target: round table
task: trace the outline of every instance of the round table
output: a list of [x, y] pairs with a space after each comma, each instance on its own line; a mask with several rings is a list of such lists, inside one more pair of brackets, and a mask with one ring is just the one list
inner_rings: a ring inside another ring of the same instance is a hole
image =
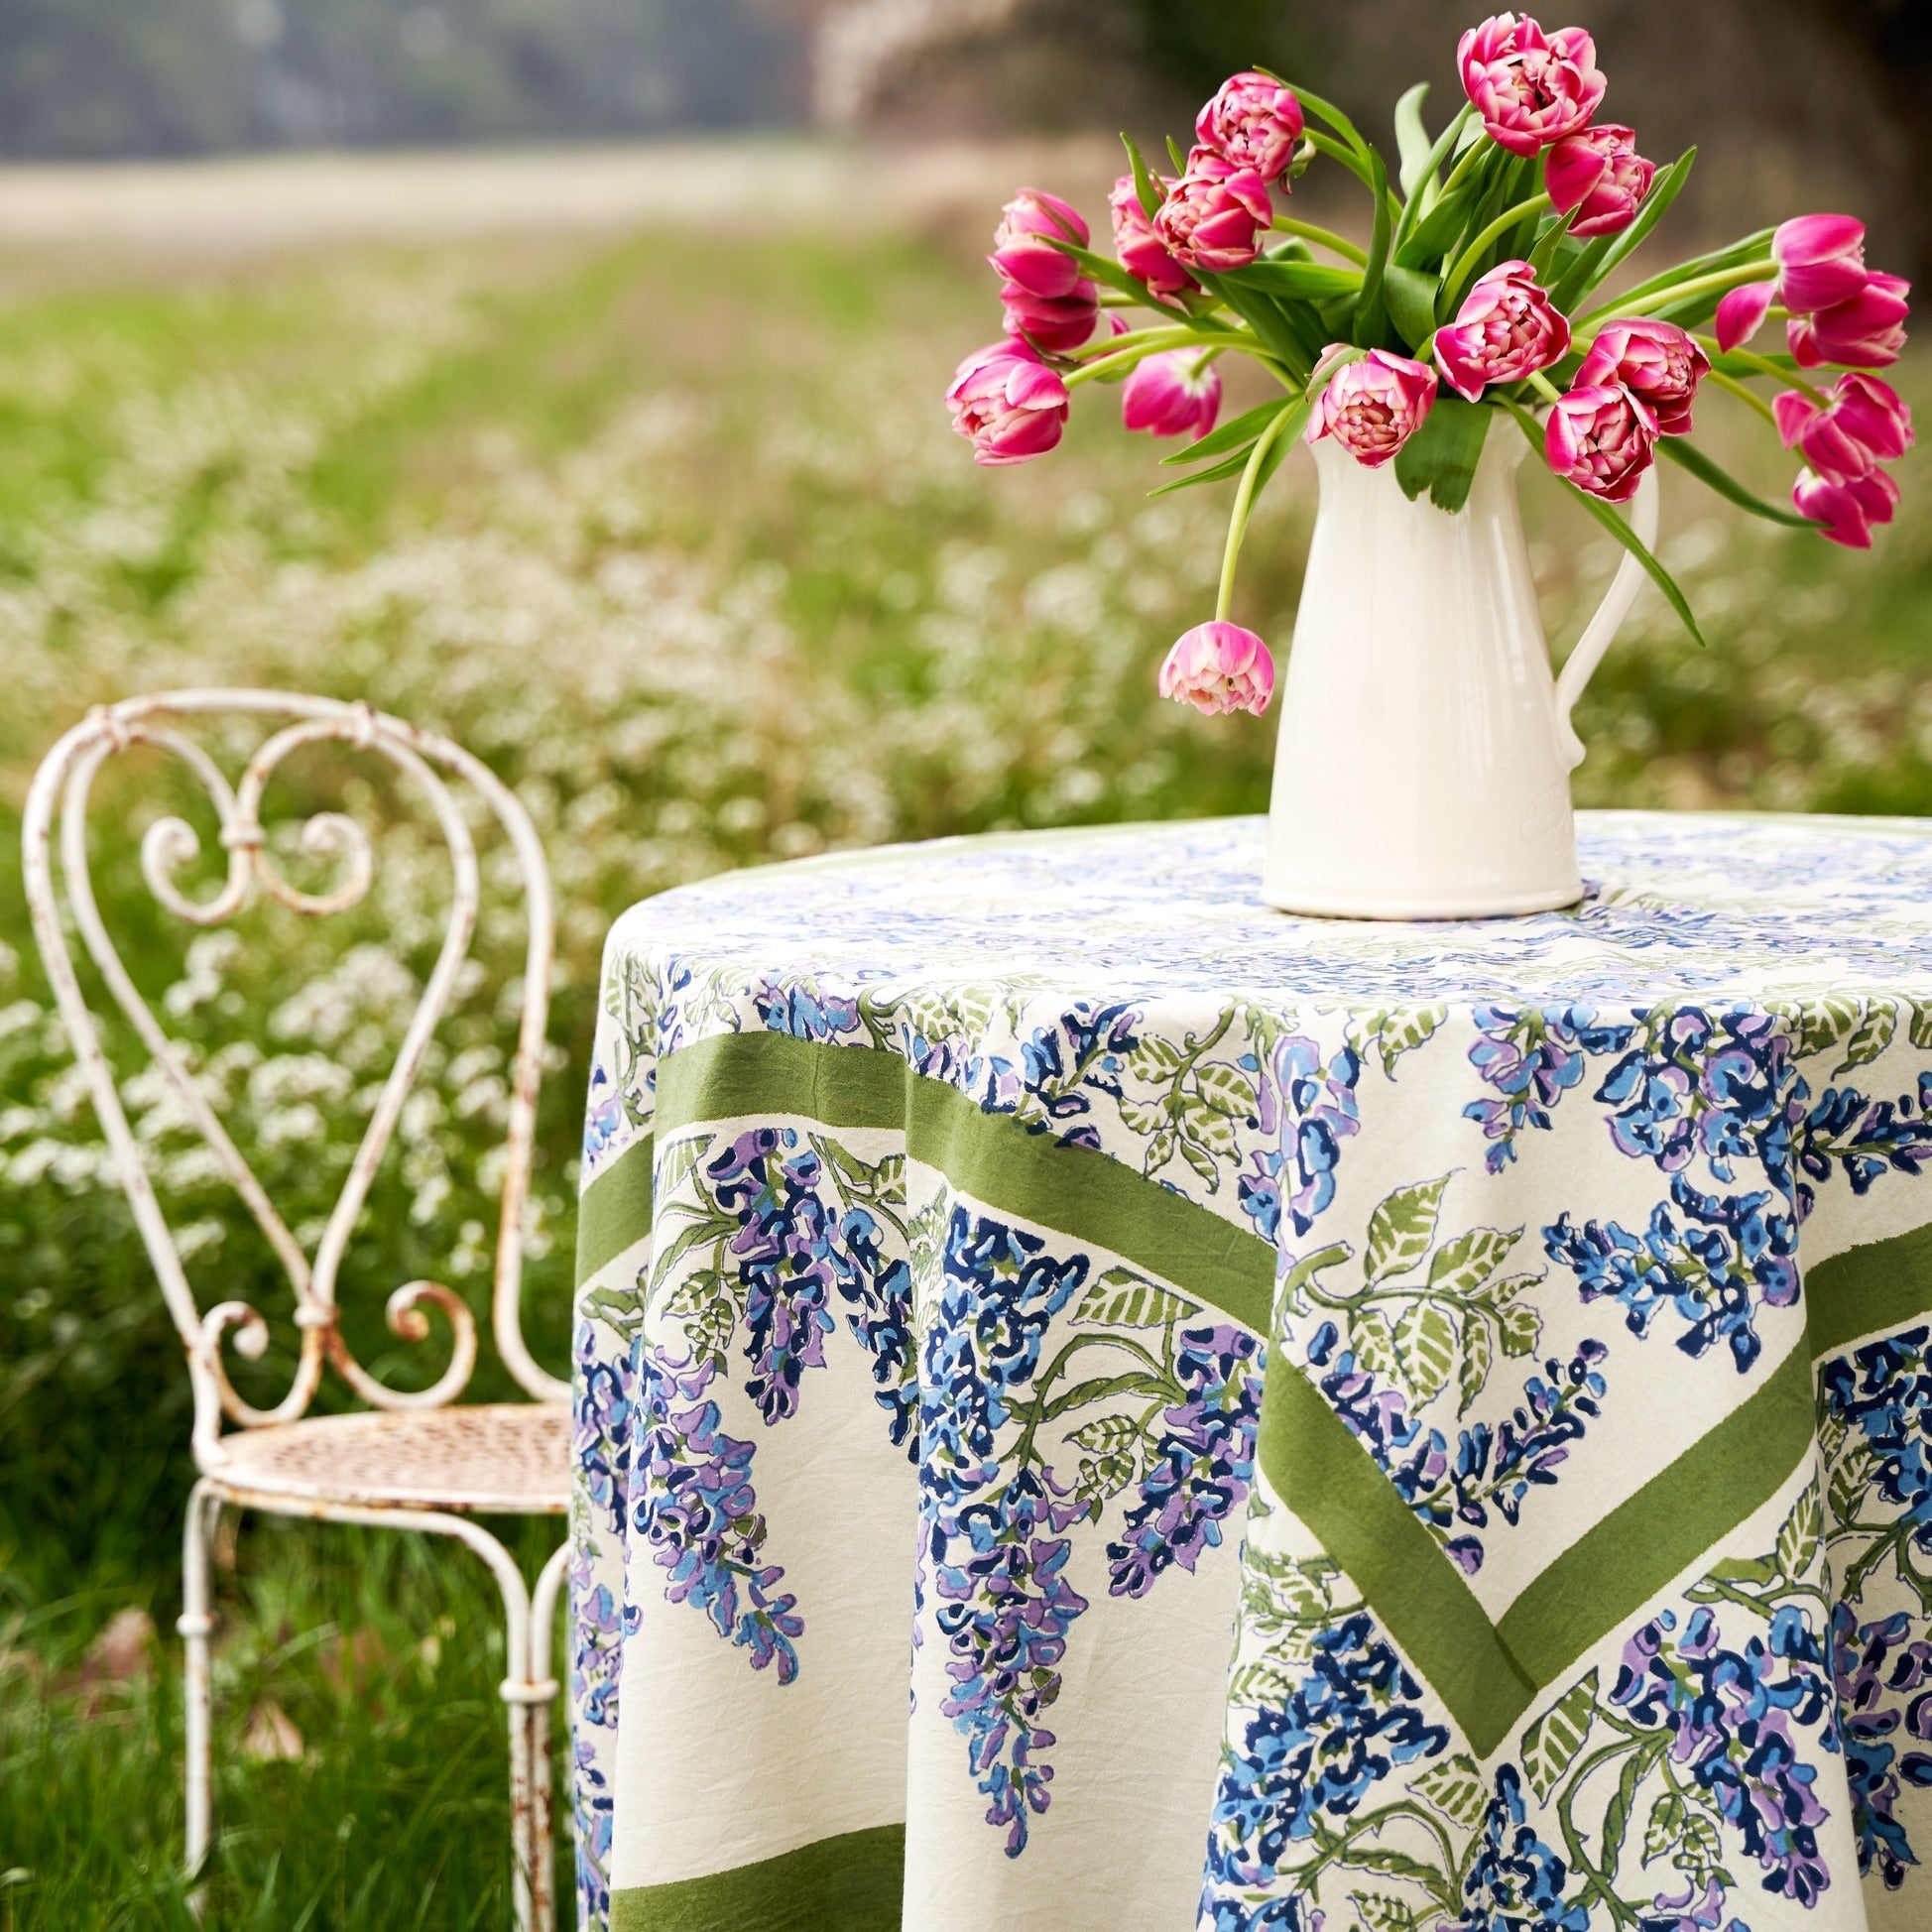
[[584, 1146], [576, 1347], [573, 1691], [583, 1922], [633, 1932], [1433, 1932], [1436, 1926], [1857, 1931], [1932, 1924], [1932, 822], [1603, 812], [1579, 821], [1587, 899], [1569, 911], [1490, 922], [1397, 925], [1283, 917], [1259, 904], [1259, 819], [990, 836], [746, 871], [646, 902], [611, 932]]

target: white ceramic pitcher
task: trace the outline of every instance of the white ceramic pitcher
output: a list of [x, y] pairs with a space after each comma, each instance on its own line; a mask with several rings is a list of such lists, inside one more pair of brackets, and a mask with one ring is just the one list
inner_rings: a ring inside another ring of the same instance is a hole
[[[1585, 756], [1569, 714], [1645, 578], [1629, 553], [1560, 676], [1553, 680], [1518, 512], [1514, 473], [1527, 444], [1505, 422], [1493, 423], [1466, 507], [1453, 515], [1402, 494], [1391, 465], [1367, 469], [1331, 438], [1313, 444], [1321, 497], [1283, 689], [1263, 897], [1285, 911], [1368, 918], [1452, 918], [1524, 913], [1572, 905], [1581, 897], [1568, 774]], [[1647, 473], [1631, 505], [1632, 526], [1647, 547], [1655, 539], [1658, 486]]]

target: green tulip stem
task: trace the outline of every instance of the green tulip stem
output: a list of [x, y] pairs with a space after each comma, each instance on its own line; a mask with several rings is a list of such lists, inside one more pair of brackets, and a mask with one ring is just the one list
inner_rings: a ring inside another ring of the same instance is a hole
[[1769, 405], [1744, 382], [1718, 369], [1710, 371], [1709, 380], [1745, 402], [1775, 427], [1775, 416]]
[[1630, 302], [1607, 303], [1578, 320], [1578, 327], [1607, 319], [1638, 316], [1677, 304], [1689, 298], [1722, 291], [1766, 279], [1775, 273], [1775, 264], [1767, 258], [1695, 278]]
[[1355, 244], [1324, 228], [1277, 214], [1271, 224], [1273, 230], [1299, 237], [1326, 248], [1359, 266], [1367, 266], [1369, 258], [1367, 252]]
[[1238, 559], [1260, 472], [1284, 425], [1301, 413], [1292, 405], [1286, 405], [1257, 439], [1242, 474], [1230, 520], [1218, 589], [1215, 617], [1217, 622], [1227, 620], [1232, 600]]
[[1561, 400], [1561, 394], [1545, 374], [1537, 370], [1527, 378], [1528, 383], [1546, 400], [1553, 404]]
[[1543, 211], [1552, 205], [1547, 192], [1537, 192], [1501, 213], [1476, 236], [1457, 260], [1443, 287], [1441, 305], [1438, 312], [1446, 316], [1452, 314], [1477, 265], [1488, 248], [1525, 218]]
[[1069, 389], [1091, 379], [1131, 367], [1152, 353], [1197, 345], [1216, 351], [1233, 345], [1226, 336], [1215, 338], [1191, 329], [1177, 327], [1141, 331], [1124, 338], [1114, 338], [1106, 346], [1109, 351], [1063, 377]]
[[1830, 399], [1823, 391], [1791, 372], [1782, 369], [1767, 359], [1741, 346], [1728, 351], [1722, 351], [1714, 338], [1698, 334], [1692, 337], [1711, 356], [1727, 352], [1732, 359], [1745, 362], [1754, 370], [1801, 394], [1819, 408], [1828, 407]]

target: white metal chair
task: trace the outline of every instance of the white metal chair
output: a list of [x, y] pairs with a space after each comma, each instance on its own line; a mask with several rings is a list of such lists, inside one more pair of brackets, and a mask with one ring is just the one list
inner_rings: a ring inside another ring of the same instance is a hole
[[[186, 1867], [199, 1872], [211, 1832], [210, 1547], [223, 1508], [441, 1534], [467, 1544], [490, 1568], [505, 1600], [512, 1823], [518, 1925], [543, 1932], [554, 1926], [550, 1800], [548, 1645], [567, 1543], [551, 1555], [532, 1590], [506, 1547], [472, 1518], [478, 1512], [562, 1514], [567, 1509], [568, 1385], [543, 1371], [527, 1351], [519, 1325], [524, 1223], [552, 950], [552, 900], [542, 846], [519, 800], [481, 762], [455, 744], [357, 703], [233, 688], [156, 693], [95, 710], [55, 745], [32, 784], [23, 825], [26, 886], [39, 946], [135, 1218], [186, 1353], [194, 1400], [192, 1450], [200, 1474], [187, 1507], [181, 1630], [186, 1650]], [[299, 913], [344, 911], [362, 899], [374, 875], [374, 849], [364, 829], [343, 813], [319, 812], [302, 827], [303, 850], [344, 865], [335, 890], [311, 896], [291, 886], [267, 855], [259, 813], [265, 785], [289, 753], [328, 739], [380, 753], [434, 813], [454, 870], [451, 910], [437, 960], [311, 1261], [290, 1232], [127, 972], [99, 914], [88, 872], [89, 792], [105, 761], [138, 745], [178, 756], [205, 788], [218, 816], [229, 869], [221, 891], [198, 904], [178, 891], [173, 876], [200, 847], [183, 819], [159, 818], [143, 839], [140, 863], [149, 888], [168, 910], [200, 927], [231, 918], [259, 888]], [[451, 1361], [429, 1389], [400, 1393], [370, 1376], [349, 1352], [337, 1325], [336, 1277], [363, 1204], [468, 951], [480, 898], [476, 848], [445, 774], [473, 788], [509, 836], [529, 917], [519, 1035], [512, 1072], [492, 1309], [495, 1346], [531, 1402], [455, 1405], [477, 1357], [475, 1320], [448, 1286], [421, 1279], [398, 1286], [387, 1302], [388, 1327], [409, 1343], [428, 1337], [427, 1303], [451, 1324]], [[272, 1408], [253, 1407], [232, 1386], [220, 1352], [228, 1334], [241, 1354], [259, 1359], [269, 1343], [264, 1316], [238, 1299], [199, 1312], [76, 975], [57, 894], [53, 858], [58, 806], [60, 869], [69, 917], [112, 997], [226, 1171], [291, 1278], [300, 1346], [291, 1387]], [[271, 730], [232, 787], [209, 753], [175, 721], [207, 714], [252, 715]], [[327, 1367], [368, 1406], [352, 1414], [305, 1416]]]

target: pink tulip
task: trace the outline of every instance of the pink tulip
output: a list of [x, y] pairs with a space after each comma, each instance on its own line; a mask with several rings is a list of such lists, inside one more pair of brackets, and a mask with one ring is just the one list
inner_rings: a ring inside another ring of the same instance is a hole
[[1466, 93], [1479, 112], [1490, 137], [1513, 154], [1527, 158], [1586, 127], [1606, 91], [1607, 79], [1596, 67], [1594, 42], [1584, 30], [1569, 27], [1547, 35], [1533, 19], [1504, 12], [1463, 35], [1458, 50], [1458, 64]]
[[1915, 441], [1909, 409], [1889, 386], [1874, 377], [1856, 372], [1841, 377], [1822, 408], [1797, 391], [1781, 391], [1772, 404], [1780, 436], [1787, 447], [1798, 449], [1813, 471], [1829, 483], [1848, 484], [1870, 473], [1879, 462], [1897, 460]]
[[1864, 262], [1865, 224], [1844, 214], [1816, 214], [1791, 219], [1779, 225], [1772, 238], [1771, 255], [1778, 268], [1779, 301], [1794, 313], [1808, 312], [1848, 301], [1863, 291], [1869, 277]]
[[1650, 187], [1656, 165], [1635, 153], [1633, 130], [1621, 125], [1597, 124], [1553, 143], [1545, 159], [1545, 185], [1553, 208], [1571, 216], [1567, 231], [1577, 238], [1593, 238], [1620, 232], [1630, 224]]
[[960, 363], [945, 398], [955, 429], [973, 441], [975, 463], [991, 467], [1016, 463], [1049, 450], [1061, 439], [1071, 401], [1062, 380], [1026, 345], [1005, 339], [974, 352]]
[[1560, 360], [1569, 351], [1569, 323], [1538, 285], [1527, 262], [1507, 261], [1479, 278], [1461, 304], [1455, 322], [1436, 331], [1434, 352], [1437, 363], [1450, 386], [1468, 401], [1478, 401], [1487, 385], [1517, 381]]
[[1633, 494], [1644, 471], [1651, 466], [1658, 429], [1657, 418], [1648, 406], [1621, 383], [1572, 388], [1552, 408], [1545, 434], [1546, 456], [1552, 471], [1588, 494], [1610, 502], [1625, 502]]
[[1426, 418], [1435, 401], [1438, 386], [1435, 373], [1421, 363], [1378, 349], [1338, 367], [1319, 399], [1306, 436], [1310, 443], [1330, 434], [1364, 466], [1376, 468], [1390, 460]]
[[1692, 426], [1692, 406], [1698, 385], [1710, 369], [1710, 361], [1694, 339], [1677, 325], [1661, 320], [1639, 319], [1609, 322], [1600, 331], [1574, 377], [1574, 388], [1622, 384], [1653, 411], [1660, 435], [1688, 434]]
[[1793, 504], [1801, 514], [1822, 525], [1821, 534], [1829, 540], [1849, 547], [1870, 548], [1872, 525], [1890, 523], [1899, 497], [1897, 486], [1886, 472], [1877, 468], [1848, 482], [1833, 482], [1805, 469], [1800, 472], [1793, 489]]
[[[1163, 247], [1140, 201], [1135, 178], [1130, 175], [1116, 181], [1110, 199], [1116, 254], [1123, 268], [1156, 296], [1171, 296], [1198, 287], [1188, 270]], [[1155, 176], [1154, 181], [1164, 193], [1168, 184]]]
[[1274, 665], [1267, 646], [1257, 634], [1229, 622], [1218, 620], [1199, 625], [1183, 634], [1169, 650], [1158, 674], [1159, 695], [1190, 703], [1209, 716], [1243, 709], [1259, 716], [1268, 708], [1274, 684]]
[[1173, 257], [1188, 268], [1220, 273], [1246, 267], [1259, 254], [1259, 235], [1266, 233], [1273, 217], [1267, 183], [1256, 169], [1227, 160], [1199, 146], [1189, 154], [1187, 172], [1170, 186], [1151, 223], [1155, 237]]
[[1196, 123], [1198, 144], [1236, 165], [1254, 169], [1268, 184], [1280, 181], [1287, 173], [1303, 131], [1304, 120], [1300, 104], [1291, 90], [1266, 75], [1252, 71], [1234, 74], [1201, 110]]
[[1122, 394], [1123, 424], [1130, 431], [1147, 430], [1157, 436], [1180, 435], [1192, 431], [1196, 441], [1210, 432], [1217, 420], [1223, 390], [1220, 373], [1212, 364], [1202, 369], [1200, 350], [1184, 350], [1155, 354], [1141, 361], [1127, 377]]
[[1726, 293], [1717, 305], [1715, 320], [1715, 333], [1721, 350], [1727, 352], [1749, 341], [1761, 325], [1776, 290], [1775, 282], [1767, 281], [1736, 288]]
[[1091, 337], [1099, 316], [1098, 288], [1092, 280], [1078, 279], [1066, 297], [1054, 299], [1032, 294], [1012, 283], [1001, 292], [1007, 333], [1027, 338], [1037, 347], [1051, 353], [1063, 353], [1082, 346]]
[[1005, 282], [1039, 297], [1058, 299], [1069, 295], [1080, 278], [1080, 268], [1054, 241], [1063, 240], [1085, 247], [1090, 239], [1087, 223], [1068, 203], [1041, 190], [1023, 187], [1005, 207], [994, 237], [994, 253], [988, 258]]
[[1850, 299], [1805, 316], [1794, 316], [1786, 323], [1788, 347], [1801, 367], [1812, 368], [1827, 364], [1872, 368], [1886, 366], [1896, 361], [1905, 343], [1910, 283], [1902, 278], [1884, 273], [1870, 273], [1862, 290]]

